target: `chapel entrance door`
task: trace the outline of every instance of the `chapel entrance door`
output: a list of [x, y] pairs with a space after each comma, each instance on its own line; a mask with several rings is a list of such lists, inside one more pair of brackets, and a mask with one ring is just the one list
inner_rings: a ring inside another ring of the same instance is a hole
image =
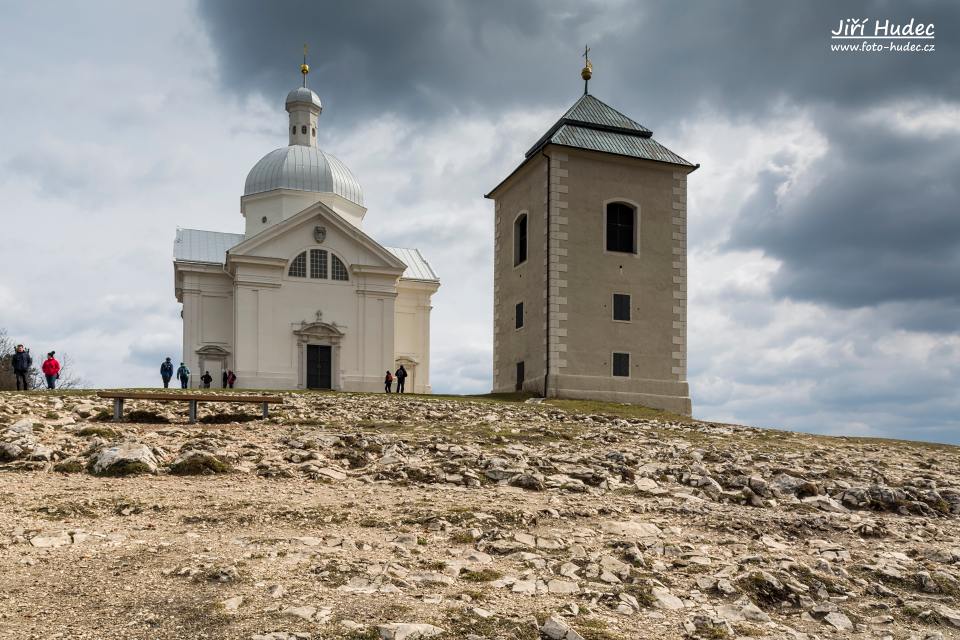
[[314, 389], [332, 389], [332, 350], [331, 346], [319, 345], [307, 345], [307, 388]]

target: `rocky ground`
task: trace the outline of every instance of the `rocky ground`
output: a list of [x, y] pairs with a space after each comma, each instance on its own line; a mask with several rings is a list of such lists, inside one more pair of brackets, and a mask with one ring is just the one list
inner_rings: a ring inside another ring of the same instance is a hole
[[937, 445], [824, 437], [644, 416], [628, 407], [610, 405], [588, 414], [581, 405], [343, 394], [288, 394], [269, 420], [254, 420], [255, 405], [201, 405], [202, 424], [186, 425], [184, 404], [128, 400], [125, 423], [109, 422], [110, 404], [90, 394], [0, 393], [0, 638], [229, 638], [283, 640], [306, 638], [630, 639], [637, 638], [960, 638], [960, 448]]

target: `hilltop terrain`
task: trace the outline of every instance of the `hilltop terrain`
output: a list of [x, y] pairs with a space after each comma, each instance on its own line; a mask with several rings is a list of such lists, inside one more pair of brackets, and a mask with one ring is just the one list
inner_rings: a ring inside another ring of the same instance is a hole
[[702, 422], [621, 405], [382, 395], [290, 393], [266, 421], [257, 418], [255, 405], [201, 404], [201, 424], [187, 425], [185, 403], [128, 402], [125, 422], [110, 422], [111, 404], [90, 393], [4, 393], [0, 403], [0, 637], [61, 639], [234, 638], [246, 640], [420, 638], [613, 640], [643, 638], [885, 638], [926, 640], [960, 637], [960, 448], [943, 445], [827, 437]]

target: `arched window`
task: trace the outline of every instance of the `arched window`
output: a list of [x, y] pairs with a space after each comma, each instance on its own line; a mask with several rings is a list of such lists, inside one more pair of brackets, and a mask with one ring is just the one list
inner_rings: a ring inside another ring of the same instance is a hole
[[302, 125], [301, 128], [301, 132], [302, 134], [306, 134], [307, 133], [307, 129], [306, 125]]
[[310, 249], [310, 278], [317, 279], [327, 279], [328, 268], [327, 251], [320, 249]]
[[294, 124], [291, 128], [291, 134], [296, 134], [296, 127]]
[[514, 224], [514, 266], [521, 264], [527, 260], [527, 222], [528, 218], [527, 214], [522, 214], [515, 219]]
[[288, 275], [291, 277], [297, 277], [304, 278], [307, 274], [307, 253], [304, 251], [295, 257], [291, 262], [288, 271]]
[[312, 129], [312, 136], [315, 137], [316, 137], [316, 129], [314, 126]]
[[331, 264], [332, 280], [348, 281], [349, 279], [347, 270], [343, 262], [335, 255], [331, 255]]
[[619, 202], [608, 203], [606, 210], [606, 250], [615, 252], [636, 253], [636, 210], [630, 205]]

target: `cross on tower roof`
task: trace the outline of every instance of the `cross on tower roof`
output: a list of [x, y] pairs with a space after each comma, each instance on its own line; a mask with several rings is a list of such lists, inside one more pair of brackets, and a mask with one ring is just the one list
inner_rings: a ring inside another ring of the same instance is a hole
[[588, 45], [585, 45], [583, 56], [585, 59], [585, 65], [580, 73], [584, 81], [584, 95], [588, 95], [588, 83], [592, 76], [592, 64], [589, 59], [589, 55], [590, 49]]

